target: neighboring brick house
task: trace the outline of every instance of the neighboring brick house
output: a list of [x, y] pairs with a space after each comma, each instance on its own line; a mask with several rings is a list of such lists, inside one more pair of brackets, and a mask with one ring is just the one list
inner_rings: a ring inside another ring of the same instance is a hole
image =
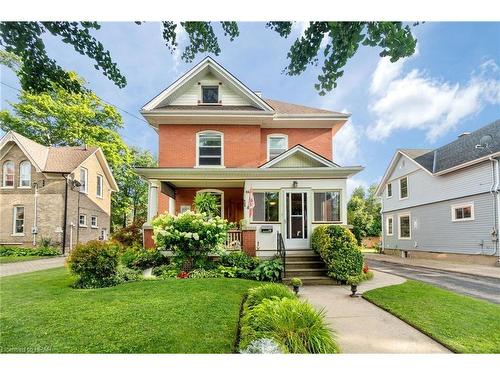
[[[313, 108], [262, 98], [260, 93], [252, 91], [211, 58], [207, 57], [144, 106], [141, 112], [159, 136], [159, 165], [153, 168], [137, 168], [138, 173], [150, 182], [148, 221], [144, 226], [145, 246], [152, 246], [150, 221], [159, 213], [167, 212], [175, 214], [191, 209], [195, 195], [200, 192], [209, 192], [219, 197], [222, 216], [231, 222], [239, 223], [244, 220], [246, 231], [242, 235], [245, 250], [264, 256], [274, 253], [277, 247], [277, 232], [282, 233], [286, 249], [309, 249], [311, 233], [315, 226], [322, 223], [347, 224], [347, 202], [346, 179], [360, 171], [362, 167], [341, 167], [333, 161], [333, 138], [349, 118], [348, 114]], [[253, 209], [248, 204], [255, 201]]]
[[107, 239], [110, 227], [111, 192], [119, 190], [101, 149], [94, 147], [47, 147], [37, 143], [13, 131], [10, 131], [0, 139], [0, 164], [2, 171], [0, 186], [0, 245], [36, 246], [42, 237], [50, 238], [54, 242], [62, 246], [65, 237], [65, 252], [70, 251], [75, 244], [95, 239]]

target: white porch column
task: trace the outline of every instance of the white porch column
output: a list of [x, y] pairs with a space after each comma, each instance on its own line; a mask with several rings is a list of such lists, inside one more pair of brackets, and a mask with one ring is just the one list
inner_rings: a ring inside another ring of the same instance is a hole
[[169, 214], [171, 215], [175, 215], [175, 199], [170, 197], [169, 198]]
[[149, 183], [148, 207], [147, 223], [150, 224], [152, 220], [158, 213], [158, 190], [159, 182], [156, 180], [150, 180]]

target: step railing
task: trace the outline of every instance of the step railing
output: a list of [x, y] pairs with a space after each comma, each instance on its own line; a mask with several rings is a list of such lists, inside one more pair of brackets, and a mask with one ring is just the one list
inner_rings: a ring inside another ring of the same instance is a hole
[[282, 281], [285, 277], [286, 273], [286, 251], [283, 238], [281, 233], [277, 231], [277, 251], [276, 255], [280, 258], [282, 262], [283, 270], [281, 274], [281, 279]]
[[226, 250], [241, 250], [242, 248], [242, 234], [241, 230], [228, 230], [227, 234], [226, 243]]

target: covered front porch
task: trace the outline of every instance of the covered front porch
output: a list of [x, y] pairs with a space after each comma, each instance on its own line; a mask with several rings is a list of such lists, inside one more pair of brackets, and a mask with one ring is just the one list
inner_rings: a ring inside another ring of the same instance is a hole
[[210, 193], [218, 198], [221, 216], [232, 224], [234, 231], [229, 233], [228, 244], [239, 241], [243, 249], [250, 254], [264, 257], [273, 255], [278, 248], [279, 233], [282, 237], [286, 250], [299, 250], [310, 249], [310, 239], [315, 226], [322, 224], [347, 225], [347, 206], [346, 179], [363, 169], [359, 167], [341, 167], [334, 163], [315, 154], [299, 145], [257, 168], [225, 168], [221, 167], [185, 168], [138, 168], [137, 172], [149, 181], [150, 189], [149, 194], [148, 221], [145, 225], [145, 246], [154, 246], [150, 237], [151, 230], [150, 222], [159, 213], [167, 212], [174, 215], [193, 209], [193, 200], [198, 193]]

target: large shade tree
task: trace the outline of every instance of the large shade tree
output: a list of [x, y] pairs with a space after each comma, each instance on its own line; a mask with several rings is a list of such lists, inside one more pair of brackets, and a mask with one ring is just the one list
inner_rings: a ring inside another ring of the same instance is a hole
[[[361, 45], [380, 48], [380, 57], [388, 56], [392, 63], [415, 52], [416, 40], [412, 34], [411, 27], [400, 22], [330, 22], [318, 21], [309, 23], [303, 34], [293, 42], [287, 55], [289, 63], [283, 70], [287, 75], [301, 75], [309, 65], [321, 64], [321, 73], [315, 86], [322, 95], [336, 87], [338, 79], [343, 75], [345, 65], [356, 53]], [[96, 69], [101, 70], [103, 74], [121, 88], [126, 85], [126, 78], [112, 59], [110, 52], [91, 33], [101, 27], [98, 22], [0, 22], [0, 45], [8, 52], [14, 53], [22, 59], [22, 66], [18, 73], [23, 88], [28, 91], [37, 92], [50, 90], [53, 81], [68, 91], [77, 91], [82, 89], [82, 85], [76, 81], [52, 58], [48, 54], [43, 39], [44, 34], [51, 34], [70, 46], [77, 52], [87, 56], [94, 61]], [[166, 46], [173, 52], [178, 46], [177, 34], [180, 27], [187, 35], [188, 42], [183, 51], [181, 57], [186, 62], [190, 62], [199, 54], [211, 53], [218, 56], [221, 50], [213, 22], [182, 22], [178, 23], [167, 21], [162, 23], [162, 33]], [[267, 27], [285, 38], [292, 34], [293, 22], [273, 22], [266, 23]], [[239, 36], [239, 27], [237, 22], [220, 22], [220, 27], [225, 37], [232, 41]]]
[[[122, 128], [122, 117], [114, 107], [104, 102], [92, 92], [85, 89], [81, 91], [72, 92], [67, 90], [56, 83], [51, 83], [50, 90], [38, 93], [21, 90], [16, 103], [9, 103], [12, 111], [6, 110], [0, 111], [0, 128], [5, 131], [13, 130], [39, 143], [49, 146], [80, 146], [84, 145], [100, 147], [107, 159], [121, 192], [112, 195], [112, 212], [120, 213], [120, 216], [112, 215], [114, 226], [123, 224], [122, 216], [130, 215], [136, 216], [143, 215], [147, 194], [144, 183], [132, 168], [134, 162], [142, 166], [151, 166], [154, 160], [150, 153], [136, 149], [130, 149], [117, 132]], [[85, 82], [74, 73], [69, 72], [68, 77], [84, 87]]]

